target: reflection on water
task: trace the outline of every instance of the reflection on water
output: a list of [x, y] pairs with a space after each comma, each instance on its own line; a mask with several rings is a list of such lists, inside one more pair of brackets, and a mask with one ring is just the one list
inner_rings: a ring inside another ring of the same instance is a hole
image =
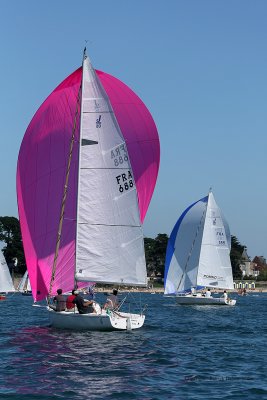
[[0, 306], [0, 315], [2, 322], [0, 329], [0, 343], [1, 359], [0, 398], [10, 398], [45, 399], [57, 398], [83, 399], [88, 397], [92, 399], [207, 399], [207, 385], [212, 388], [213, 398], [232, 399], [242, 390], [244, 394], [243, 398], [257, 398], [259, 388], [261, 399], [267, 394], [267, 388], [263, 384], [266, 374], [264, 359], [266, 351], [262, 341], [264, 332], [266, 333], [266, 295], [253, 298], [254, 304], [246, 298], [242, 298], [237, 307], [183, 307], [174, 305], [173, 299], [164, 299], [161, 295], [154, 296], [146, 295], [145, 302], [149, 304], [146, 323], [143, 329], [130, 332], [73, 332], [53, 329], [48, 326], [47, 317], [44, 309], [31, 307], [31, 299], [23, 296], [15, 296]]

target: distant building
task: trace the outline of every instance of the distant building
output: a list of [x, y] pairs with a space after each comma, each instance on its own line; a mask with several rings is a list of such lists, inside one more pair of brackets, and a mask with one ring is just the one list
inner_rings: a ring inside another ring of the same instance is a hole
[[250, 259], [247, 253], [247, 251], [245, 247], [242, 254], [242, 262], [240, 265], [240, 269], [242, 273], [243, 276], [254, 276], [254, 273], [253, 264]]
[[234, 289], [247, 289], [254, 290], [255, 288], [255, 282], [253, 281], [235, 281], [234, 284]]
[[262, 272], [267, 269], [267, 267], [266, 260], [264, 256], [255, 256], [252, 262], [253, 266], [253, 276], [257, 277]]

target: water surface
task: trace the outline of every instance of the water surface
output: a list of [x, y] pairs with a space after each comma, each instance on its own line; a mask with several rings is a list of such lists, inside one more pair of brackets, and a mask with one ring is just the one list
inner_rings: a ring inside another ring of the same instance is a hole
[[[178, 306], [172, 298], [165, 298], [160, 294], [142, 294], [142, 303], [148, 305], [145, 324], [142, 329], [129, 332], [74, 332], [52, 329], [49, 325], [45, 308], [32, 307], [32, 298], [17, 294], [8, 296], [8, 300], [0, 302], [0, 316], [1, 320], [0, 335], [1, 368], [0, 389], [0, 399], [161, 399], [243, 399], [267, 399], [266, 368], [266, 315], [267, 293], [237, 297], [238, 302], [235, 307], [211, 306]], [[104, 295], [99, 295], [100, 302], [104, 303]], [[136, 293], [136, 301], [140, 302], [140, 296]]]

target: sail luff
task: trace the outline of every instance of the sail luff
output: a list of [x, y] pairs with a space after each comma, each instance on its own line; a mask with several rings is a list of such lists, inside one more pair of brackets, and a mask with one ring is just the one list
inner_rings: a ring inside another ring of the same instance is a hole
[[77, 184], [77, 193], [76, 214], [76, 233], [75, 237], [76, 237], [75, 243], [74, 272], [74, 283], [77, 281], [76, 276], [77, 254], [77, 241], [78, 233], [79, 213], [78, 214], [79, 207], [79, 203], [80, 181], [80, 175], [81, 157], [82, 135], [82, 131], [83, 123], [82, 125], [83, 109], [83, 99], [84, 77], [84, 68], [85, 60], [87, 57], [86, 53], [86, 49], [85, 47], [83, 55], [82, 70], [82, 76], [80, 94], [80, 130], [78, 138], [78, 167], [77, 171], [78, 175]]
[[205, 208], [203, 212], [202, 220], [203, 224], [202, 225], [202, 229], [200, 243], [198, 259], [196, 270], [195, 281], [193, 287], [197, 288], [199, 285], [201, 288], [201, 284], [198, 281], [199, 272], [199, 268], [201, 256], [202, 246], [204, 233], [206, 221], [207, 221], [207, 215], [209, 200], [209, 194], [207, 197], [207, 200]]

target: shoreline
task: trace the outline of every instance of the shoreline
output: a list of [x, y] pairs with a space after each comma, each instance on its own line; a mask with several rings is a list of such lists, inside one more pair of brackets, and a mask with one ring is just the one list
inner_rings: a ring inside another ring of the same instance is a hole
[[[137, 292], [144, 293], [155, 293], [159, 294], [164, 293], [164, 288], [155, 288], [151, 289], [143, 288], [132, 288], [130, 289], [118, 288], [119, 293], [120, 292], [134, 292], [139, 293]], [[254, 289], [246, 289], [246, 293], [266, 293], [267, 291], [267, 287], [258, 287]], [[109, 292], [113, 289], [109, 288], [97, 287], [95, 289], [95, 293], [98, 293]], [[211, 290], [211, 293], [215, 293], [215, 292], [219, 293], [223, 293], [224, 291], [223, 289], [219, 289], [217, 290]], [[234, 293], [238, 294], [238, 290], [234, 289], [232, 290], [227, 290], [228, 293]]]
[[[134, 292], [139, 293], [137, 292], [146, 293], [164, 293], [164, 287], [162, 286], [163, 287], [147, 288], [133, 288], [129, 289], [123, 288], [118, 288], [119, 292]], [[266, 281], [266, 285], [261, 285], [257, 287], [254, 289], [246, 289], [246, 293], [266, 293], [267, 291], [267, 283]], [[112, 284], [110, 287], [106, 287], [96, 286], [95, 288], [95, 292], [103, 293], [104, 292], [108, 292], [112, 291], [113, 287]], [[22, 277], [15, 277], [14, 280], [14, 287], [17, 288]], [[220, 289], [216, 290], [211, 290], [211, 292], [214, 292], [223, 293], [224, 289]], [[236, 289], [232, 289], [234, 290], [227, 290], [227, 292], [232, 293], [237, 293], [238, 295], [238, 290]], [[116, 287], [116, 285], [113, 286]]]

